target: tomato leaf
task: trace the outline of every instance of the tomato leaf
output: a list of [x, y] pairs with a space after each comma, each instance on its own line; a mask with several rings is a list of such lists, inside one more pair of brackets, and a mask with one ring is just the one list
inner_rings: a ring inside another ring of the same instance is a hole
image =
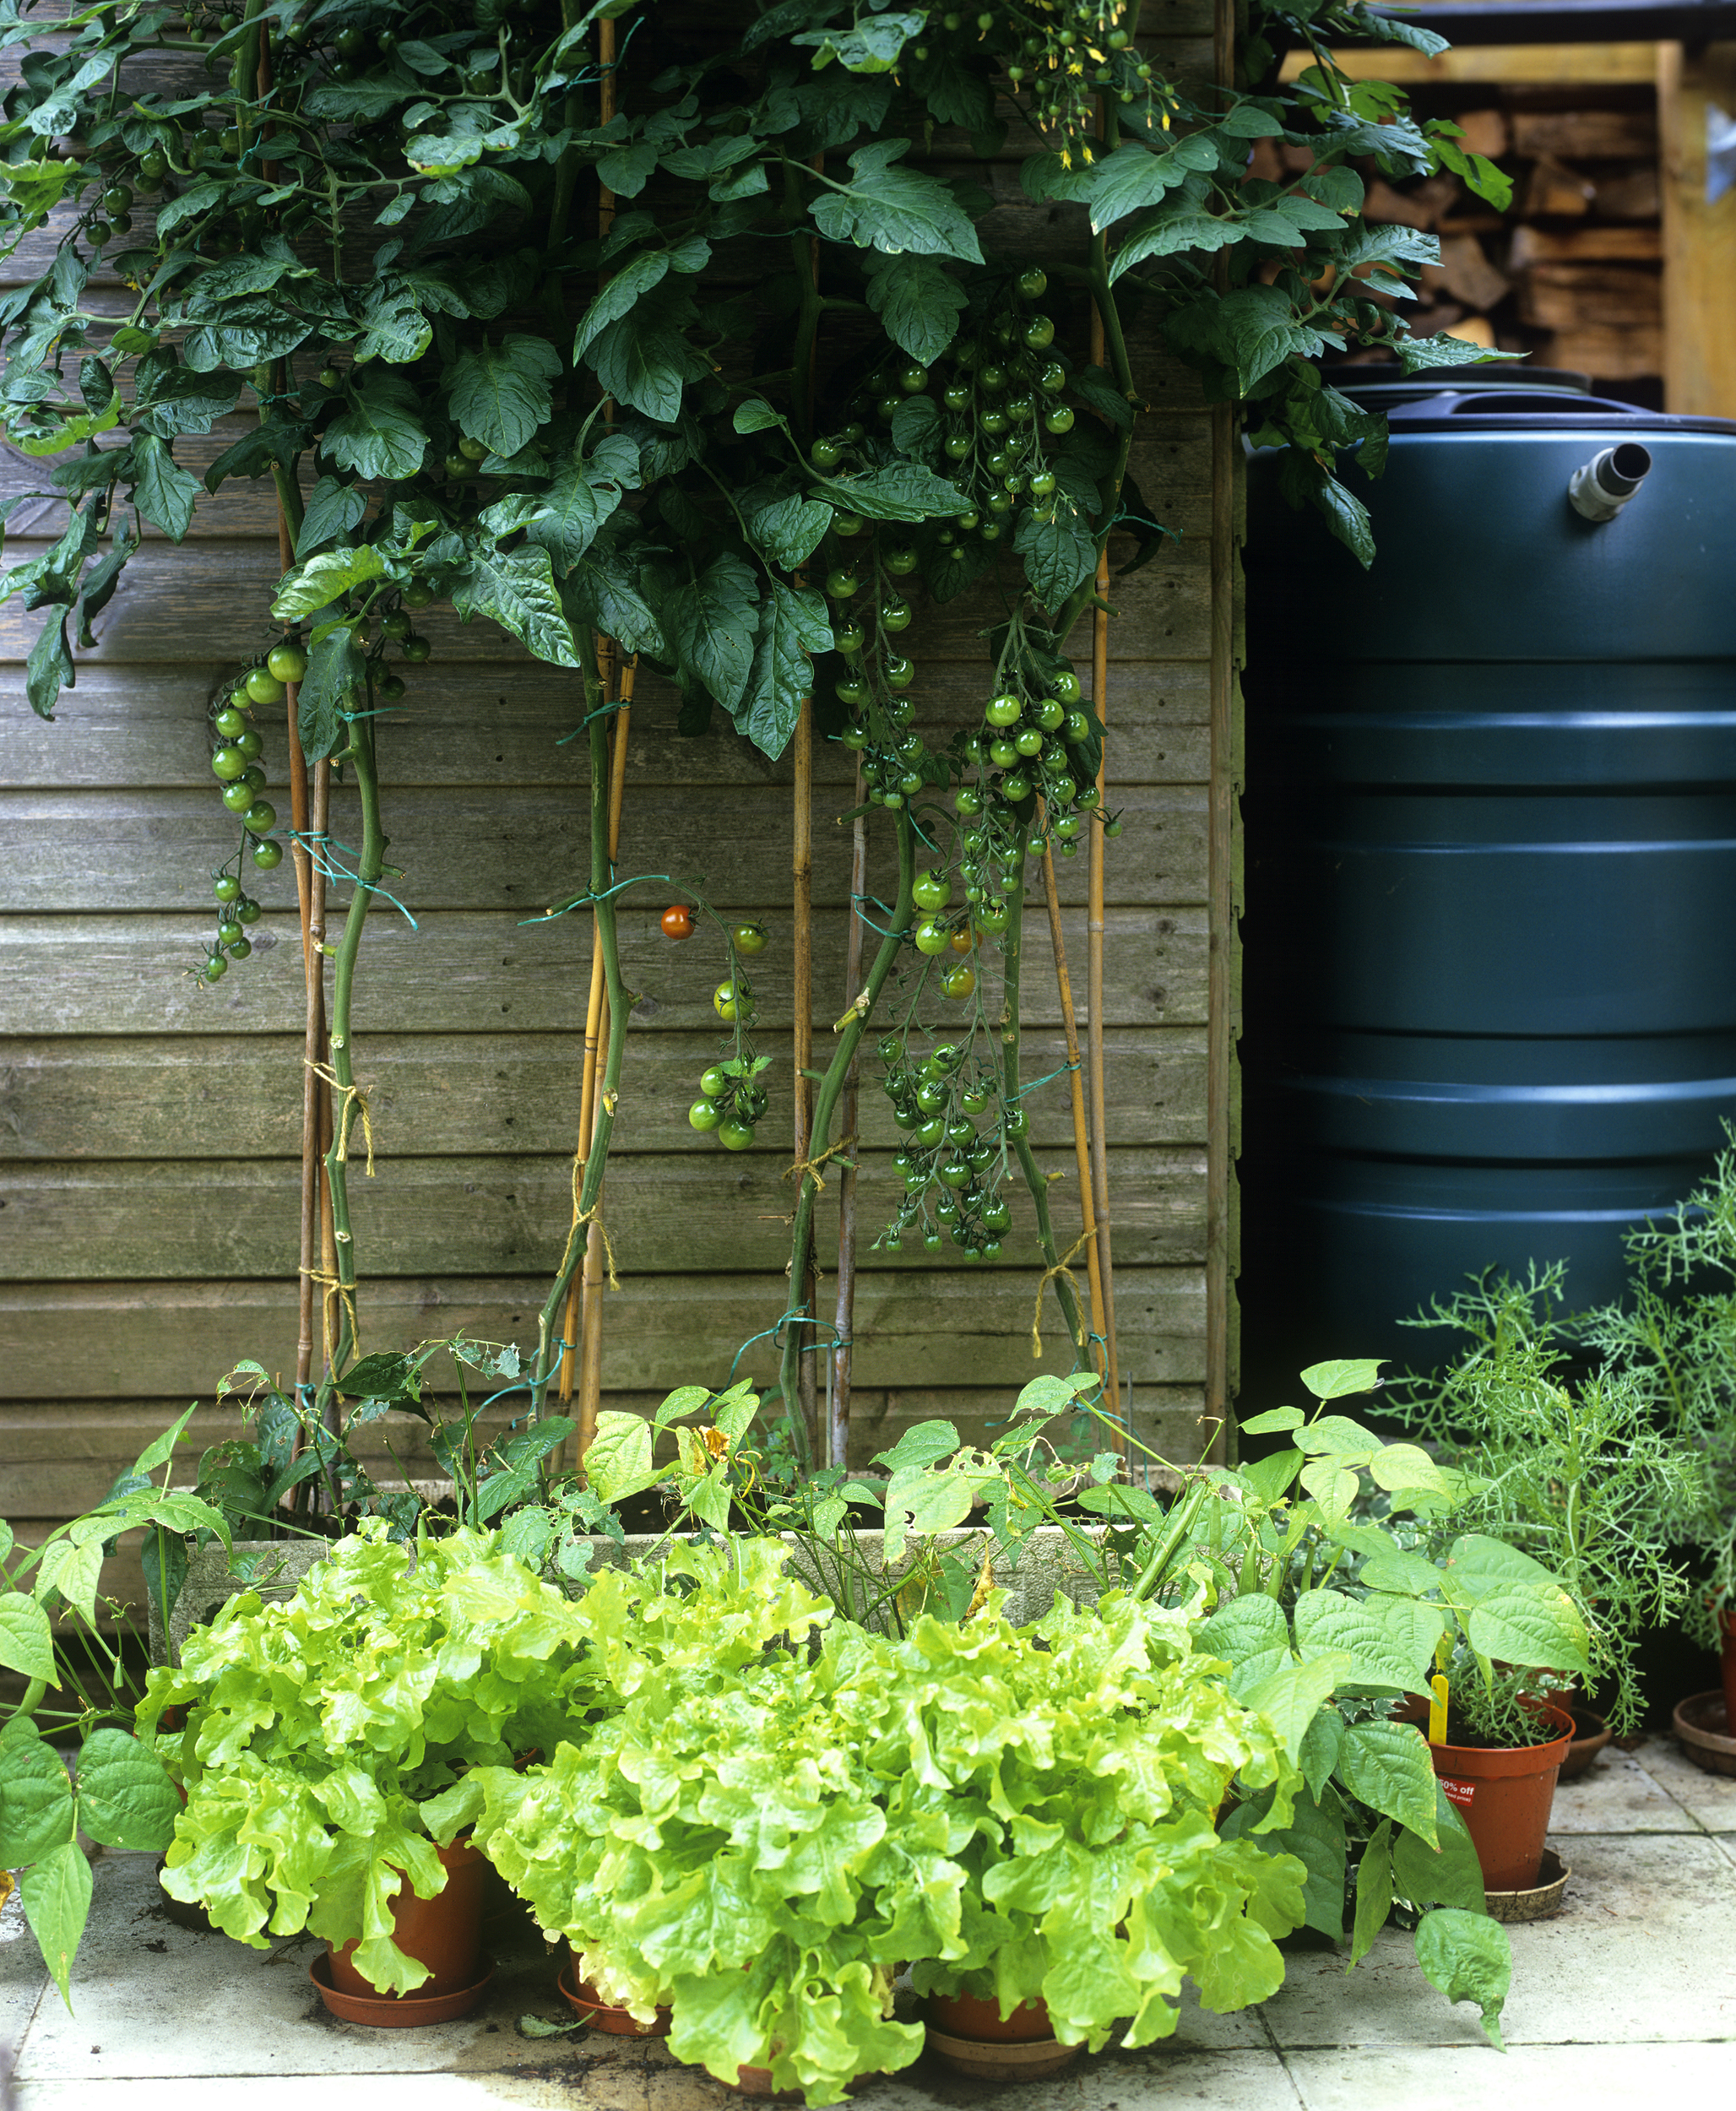
[[323, 439], [323, 452], [339, 467], [352, 469], [363, 480], [409, 478], [422, 466], [428, 438], [420, 421], [418, 394], [410, 383], [401, 376], [367, 369], [350, 408], [328, 427]]
[[684, 384], [710, 373], [710, 361], [686, 339], [685, 330], [698, 318], [698, 308], [685, 290], [665, 281], [642, 296], [629, 313], [604, 328], [582, 353], [607, 393], [659, 423], [673, 424], [680, 415]]
[[355, 486], [328, 475], [321, 478], [306, 500], [302, 525], [296, 544], [297, 556], [307, 556], [335, 537], [349, 534], [361, 520], [366, 510], [365, 495]]
[[379, 551], [370, 544], [352, 547], [341, 547], [316, 555], [286, 574], [273, 602], [273, 613], [285, 620], [307, 616], [331, 604], [351, 588], [383, 576], [387, 567]]
[[190, 525], [200, 487], [198, 480], [173, 460], [165, 441], [153, 433], [141, 432], [135, 437], [131, 451], [135, 500], [143, 514], [177, 543], [183, 539]]
[[551, 383], [562, 371], [560, 357], [545, 340], [518, 333], [508, 333], [498, 350], [486, 342], [478, 350], [460, 353], [448, 370], [448, 401], [464, 435], [485, 443], [497, 455], [510, 458], [528, 444], [550, 416], [552, 405]]
[[892, 341], [924, 366], [932, 365], [951, 345], [968, 299], [963, 289], [932, 256], [907, 253], [884, 257], [873, 250], [862, 255], [869, 307], [878, 315]]
[[494, 551], [480, 554], [452, 589], [453, 605], [463, 621], [478, 615], [491, 617], [521, 640], [537, 658], [553, 665], [570, 668], [580, 665], [577, 644], [554, 582], [547, 550], [530, 544], [504, 556]]
[[794, 734], [804, 700], [812, 692], [812, 654], [832, 649], [833, 636], [823, 598], [812, 589], [797, 589], [773, 580], [760, 605], [757, 635], [746, 691], [731, 714], [739, 730], [773, 761], [780, 759]]
[[822, 236], [830, 241], [887, 252], [951, 257], [980, 264], [985, 260], [970, 220], [949, 188], [933, 177], [893, 166], [910, 150], [911, 141], [903, 138], [875, 141], [849, 156], [854, 180], [849, 185], [832, 185], [813, 201], [810, 211]]
[[758, 586], [751, 568], [739, 556], [721, 552], [697, 577], [670, 590], [663, 611], [665, 630], [680, 665], [697, 680], [719, 704], [733, 714], [746, 693], [753, 669], [758, 627]]

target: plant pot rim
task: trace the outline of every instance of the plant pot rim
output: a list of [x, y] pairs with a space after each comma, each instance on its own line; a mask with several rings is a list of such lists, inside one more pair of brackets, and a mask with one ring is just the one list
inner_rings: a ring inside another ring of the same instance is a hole
[[494, 1961], [486, 1956], [479, 1959], [480, 1976], [468, 1986], [434, 1996], [374, 1994], [364, 1997], [336, 1988], [329, 1976], [329, 1957], [323, 1953], [310, 1963], [307, 1974], [325, 2008], [342, 2021], [377, 2027], [400, 2028], [440, 2023], [458, 2019], [478, 2004], [494, 1973]]
[[656, 2020], [650, 2025], [643, 2024], [622, 2005], [591, 1999], [575, 1990], [576, 1984], [589, 1985], [588, 1982], [575, 1983], [572, 1978], [572, 1962], [570, 1956], [557, 1975], [557, 1989], [574, 2011], [594, 2027], [609, 2031], [610, 2027], [594, 2020], [601, 2016], [624, 2018], [624, 2026], [610, 2034], [648, 2038], [667, 2038], [672, 2027], [672, 2010], [659, 2005], [655, 2011]]
[[1451, 1760], [1455, 1771], [1481, 1778], [1498, 1778], [1557, 1769], [1574, 1739], [1576, 1727], [1570, 1713], [1553, 1703], [1538, 1703], [1537, 1712], [1556, 1728], [1557, 1735], [1541, 1743], [1516, 1747], [1466, 1746], [1444, 1743], [1428, 1746], [1430, 1752]]
[[1489, 1917], [1503, 1923], [1518, 1924], [1552, 1917], [1561, 1910], [1564, 1891], [1573, 1872], [1547, 1844], [1543, 1850], [1536, 1885], [1522, 1889], [1484, 1891]]
[[926, 2048], [965, 2075], [989, 2081], [1039, 2080], [1059, 2074], [1072, 2063], [1082, 2049], [1077, 2044], [1062, 2044], [1058, 2039], [983, 2041], [954, 2037], [930, 2023], [926, 2027]]
[[[1673, 1730], [1691, 1761], [1705, 1772], [1736, 1777], [1736, 1737], [1729, 1734], [1729, 1721], [1725, 1694], [1720, 1687], [1688, 1696], [1678, 1703], [1673, 1713]], [[1712, 1724], [1722, 1720], [1722, 1728], [1714, 1728]]]

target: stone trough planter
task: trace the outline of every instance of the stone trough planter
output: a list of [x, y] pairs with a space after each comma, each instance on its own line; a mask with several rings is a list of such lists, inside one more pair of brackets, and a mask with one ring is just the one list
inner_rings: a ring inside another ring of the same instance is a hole
[[[327, 1556], [328, 1542], [309, 1538], [234, 1543], [234, 1559], [246, 1572], [235, 1576], [220, 1544], [189, 1549], [187, 1571], [165, 1633], [154, 1601], [150, 1607], [149, 1641], [153, 1663], [179, 1663], [182, 1647], [193, 1627], [208, 1621], [231, 1596], [252, 1588], [267, 1602], [287, 1601], [311, 1569]], [[1056, 1589], [1077, 1604], [1088, 1603], [1097, 1587], [1064, 1531], [1042, 1526], [1017, 1550], [995, 1549], [990, 1563], [993, 1584], [1008, 1592], [1004, 1612], [1016, 1625], [1038, 1618], [1051, 1606]], [[624, 1568], [669, 1541], [668, 1534], [629, 1534], [621, 1544], [605, 1535], [592, 1538], [594, 1566]], [[822, 1596], [837, 1574], [828, 1562], [829, 1580], [806, 1549], [796, 1547], [789, 1571]], [[985, 1537], [981, 1531], [963, 1528], [936, 1535], [932, 1545], [941, 1553], [967, 1547], [979, 1561]], [[871, 1574], [884, 1576], [881, 1530], [859, 1529], [854, 1535]], [[908, 1550], [892, 1567], [894, 1579], [908, 1576], [917, 1566], [917, 1555]], [[1099, 1528], [1080, 1528], [1094, 1537]]]

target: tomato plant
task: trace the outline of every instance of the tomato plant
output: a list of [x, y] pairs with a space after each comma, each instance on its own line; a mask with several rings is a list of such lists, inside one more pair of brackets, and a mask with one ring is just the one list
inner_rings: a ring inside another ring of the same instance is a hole
[[[426, 0], [411, 19], [354, 3], [187, 14], [20, 3], [0, 43], [35, 45], [9, 93], [0, 238], [47, 236], [42, 274], [6, 304], [4, 431], [69, 502], [60, 540], [4, 574], [4, 591], [47, 613], [26, 670], [30, 704], [47, 714], [149, 525], [178, 540], [203, 491], [269, 475], [294, 558], [270, 605], [279, 642], [237, 636], [245, 662], [211, 710], [211, 768], [241, 842], [217, 882], [220, 937], [242, 920], [239, 870], [281, 863], [263, 737], [295, 683], [302, 759], [344, 771], [362, 813], [350, 911], [333, 952], [332, 1077], [353, 1120], [350, 1009], [364, 922], [386, 893], [378, 742], [432, 647], [418, 611], [498, 625], [572, 681], [592, 787], [589, 883], [566, 904], [593, 916], [610, 1020], [574, 1226], [597, 1211], [632, 1001], [621, 980], [607, 804], [612, 695], [596, 640], [672, 678], [684, 734], [703, 735], [718, 714], [773, 762], [807, 722], [851, 756], [877, 842], [897, 845], [894, 899], [854, 905], [878, 942], [816, 1085], [807, 1167], [796, 1169], [791, 1283], [805, 1280], [819, 1175], [860, 1038], [898, 1001], [887, 1076], [911, 1156], [887, 1238], [994, 1258], [1009, 1171], [1023, 1180], [1045, 1268], [1059, 1258], [1023, 1100], [1019, 980], [1025, 889], [1036, 864], [1120, 829], [1097, 792], [1104, 726], [1066, 643], [1090, 606], [1112, 529], [1150, 515], [1127, 470], [1143, 393], [1122, 319], [1130, 292], [1215, 399], [1239, 401], [1253, 437], [1288, 450], [1284, 480], [1367, 561], [1367, 519], [1330, 469], [1343, 447], [1379, 453], [1381, 423], [1322, 383], [1311, 355], [1354, 340], [1419, 368], [1472, 355], [1447, 339], [1417, 340], [1358, 271], [1377, 262], [1393, 288], [1437, 255], [1433, 236], [1361, 224], [1364, 168], [1394, 178], [1446, 166], [1492, 197], [1502, 179], [1386, 88], [1337, 70], [1326, 41], [1366, 24], [1338, 1], [1307, 16], [1312, 67], [1280, 87], [1256, 0], [1238, 85], [1187, 86], [1142, 56], [1137, 7], [871, 11], [845, 26], [831, 0], [722, 15], [703, 49], [602, 56], [600, 14], [529, 0]], [[695, 898], [728, 947], [712, 1001], [726, 1045], [688, 1119], [742, 1150], [768, 1104], [745, 961], [767, 936]], [[1018, 126], [1029, 198], [1089, 214], [1063, 273], [995, 247], [990, 194], [920, 149], [938, 124], [992, 157]], [[932, 730], [915, 622], [980, 586], [990, 608], [974, 724]], [[355, 1268], [343, 1151], [326, 1153], [338, 1247], [335, 1333], [322, 1408], [353, 1354]], [[560, 1308], [585, 1242], [573, 1239], [540, 1317], [530, 1411], [539, 1416], [560, 1354]], [[1305, 146], [1306, 169], [1277, 183], [1247, 180], [1249, 144]], [[196, 477], [176, 448], [244, 409], [245, 429]], [[743, 290], [711, 268], [738, 251], [766, 259], [762, 281]], [[606, 242], [578, 202], [599, 182], [618, 195]], [[781, 1387], [794, 1409], [800, 1328], [788, 1329]], [[251, 941], [206, 952], [197, 973], [214, 980]], [[1395, 17], [1391, 34], [1429, 50], [1439, 41]], [[366, 231], [367, 267], [346, 269], [345, 241]], [[686, 904], [664, 915], [673, 939], [697, 928]]]

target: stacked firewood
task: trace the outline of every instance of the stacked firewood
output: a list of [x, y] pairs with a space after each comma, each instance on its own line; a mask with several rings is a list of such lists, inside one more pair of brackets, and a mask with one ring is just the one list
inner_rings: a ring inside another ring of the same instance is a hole
[[[1651, 108], [1525, 107], [1523, 91], [1484, 89], [1484, 107], [1454, 109], [1443, 95], [1428, 98], [1462, 128], [1467, 149], [1487, 155], [1515, 179], [1511, 208], [1500, 214], [1445, 174], [1394, 187], [1369, 165], [1365, 210], [1369, 219], [1426, 229], [1440, 237], [1440, 263], [1424, 269], [1420, 298], [1409, 310], [1419, 333], [1442, 332], [1531, 355], [1533, 366], [1575, 369], [1603, 383], [1645, 383], [1663, 370], [1657, 120]], [[1278, 178], [1306, 157], [1264, 141], [1250, 174]]]

